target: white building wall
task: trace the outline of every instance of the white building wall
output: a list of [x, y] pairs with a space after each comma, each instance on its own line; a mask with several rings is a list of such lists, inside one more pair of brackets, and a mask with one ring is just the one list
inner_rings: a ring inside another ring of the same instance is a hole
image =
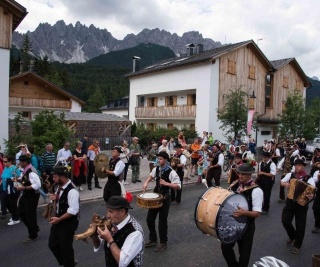
[[[205, 64], [157, 73], [150, 75], [139, 76], [130, 78], [130, 95], [129, 120], [134, 121], [135, 119], [135, 107], [138, 106], [138, 95], [148, 95], [157, 94], [158, 98], [158, 106], [165, 105], [165, 97], [161, 98], [161, 95], [165, 96], [173, 94], [178, 95], [177, 100], [177, 105], [186, 104], [187, 98], [186, 100], [186, 93], [184, 92], [179, 93], [179, 91], [191, 90], [195, 90], [197, 96], [196, 105], [197, 103], [197, 108], [196, 112], [197, 116], [195, 123], [196, 129], [199, 133], [205, 130], [209, 127], [210, 105], [210, 96], [209, 98], [211, 67], [211, 63], [207, 63]], [[180, 122], [183, 124], [183, 117]], [[181, 98], [182, 93], [185, 97]], [[153, 121], [158, 123], [158, 120]]]
[[71, 108], [70, 112], [81, 112], [82, 108], [80, 104], [81, 103], [79, 103], [76, 101], [72, 99], [71, 100]]
[[0, 144], [1, 148], [0, 151], [4, 151], [5, 149], [4, 139], [8, 140], [9, 131], [8, 127], [9, 107], [9, 73], [10, 51], [11, 50], [7, 49], [0, 48], [0, 89], [1, 93], [0, 104], [0, 120], [2, 123], [0, 129]]

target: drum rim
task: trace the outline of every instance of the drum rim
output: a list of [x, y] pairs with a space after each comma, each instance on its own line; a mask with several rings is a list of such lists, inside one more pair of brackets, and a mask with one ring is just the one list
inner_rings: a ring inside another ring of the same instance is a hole
[[[232, 242], [228, 242], [222, 241], [217, 227], [218, 227], [218, 220], [216, 220], [215, 225], [215, 230], [218, 238], [222, 243], [227, 244], [231, 244], [237, 242], [243, 235], [247, 229], [249, 225], [249, 217], [244, 228], [237, 240], [236, 240]], [[220, 204], [222, 205], [230, 198], [235, 195], [239, 195], [243, 197], [247, 203], [249, 208], [249, 203], [247, 199], [243, 194], [239, 193], [233, 192], [233, 194], [231, 194], [225, 198], [223, 202]], [[216, 218], [217, 217], [219, 217], [221, 209], [221, 205], [218, 209]]]
[[155, 198], [144, 198], [147, 199], [155, 199], [160, 198], [163, 196], [159, 193], [151, 192], [145, 192], [147, 193], [142, 193], [136, 194], [138, 195], [136, 196], [141, 198], [141, 195], [146, 194], [155, 194], [158, 196]]

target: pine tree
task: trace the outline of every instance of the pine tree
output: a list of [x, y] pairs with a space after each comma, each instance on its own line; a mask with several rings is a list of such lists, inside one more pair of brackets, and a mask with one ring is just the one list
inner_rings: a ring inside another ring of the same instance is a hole
[[30, 54], [32, 51], [32, 44], [29, 38], [28, 34], [26, 34], [23, 40], [22, 46], [20, 50], [21, 59], [23, 66], [23, 71], [28, 71], [29, 69], [30, 64], [32, 59], [32, 57]]
[[101, 89], [99, 85], [96, 85], [94, 92], [89, 98], [87, 102], [87, 106], [85, 107], [85, 111], [88, 112], [97, 113], [101, 113], [100, 108], [105, 105], [106, 102], [105, 101], [104, 96]]

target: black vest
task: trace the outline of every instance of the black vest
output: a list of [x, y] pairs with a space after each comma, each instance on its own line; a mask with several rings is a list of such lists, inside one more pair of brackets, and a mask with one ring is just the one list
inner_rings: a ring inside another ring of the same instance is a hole
[[[165, 186], [161, 186], [160, 183], [160, 174], [159, 167], [160, 166], [156, 167], [156, 186], [154, 190], [154, 192], [159, 193], [165, 196], [165, 195], [170, 193], [170, 187]], [[169, 168], [168, 169], [161, 173], [161, 179], [165, 180], [166, 182], [171, 183], [169, 176], [172, 170], [173, 169]]]
[[[182, 179], [184, 174], [183, 167], [177, 167], [176, 170], [177, 173], [180, 178], [182, 177]], [[181, 154], [179, 155], [175, 155], [175, 157], [181, 159], [179, 158], [183, 155]]]
[[[33, 169], [29, 168], [22, 177], [21, 182], [22, 185], [26, 187], [26, 186], [30, 186], [32, 185], [29, 179], [29, 174], [33, 171], [31, 170]], [[36, 192], [34, 189], [24, 190], [23, 193], [24, 196], [31, 195], [35, 194]], [[37, 192], [38, 193], [38, 190]]]
[[[120, 158], [119, 157], [116, 159], [111, 158], [109, 162], [109, 169], [110, 171], [114, 171], [115, 167], [118, 162], [119, 160], [120, 162]], [[108, 176], [108, 183], [109, 181], [118, 182], [119, 180], [119, 176], [109, 175]]]
[[[68, 194], [71, 189], [75, 189], [72, 183], [69, 183], [69, 184], [63, 191], [59, 199], [59, 208], [57, 212], [57, 217], [60, 217], [66, 213], [69, 207], [68, 202]], [[77, 219], [77, 215], [75, 215], [70, 218], [63, 221], [67, 221]]]
[[[127, 224], [122, 228], [114, 235], [113, 234], [113, 238], [118, 247], [121, 249], [128, 235], [135, 231], [135, 229], [132, 224], [131, 222]], [[118, 267], [118, 265], [111, 252], [110, 248], [108, 248], [107, 243], [106, 241], [104, 244], [105, 254], [106, 267]], [[128, 266], [130, 267], [134, 267], [134, 261], [132, 260]]]
[[[274, 161], [270, 160], [269, 163], [265, 164], [265, 162], [262, 162], [260, 165], [260, 171], [263, 172], [270, 173], [271, 169], [270, 167], [273, 162]], [[259, 179], [264, 179], [262, 178], [269, 179], [271, 178], [265, 175], [259, 175]]]
[[219, 150], [217, 153], [213, 155], [212, 161], [212, 165], [216, 165], [217, 164], [219, 160], [219, 156], [221, 153]]

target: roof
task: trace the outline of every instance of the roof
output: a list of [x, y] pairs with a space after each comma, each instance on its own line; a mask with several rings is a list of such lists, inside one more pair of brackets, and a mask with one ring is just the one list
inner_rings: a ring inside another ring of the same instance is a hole
[[65, 120], [68, 121], [120, 121], [130, 121], [122, 117], [112, 114], [93, 113], [77, 112], [64, 112], [56, 111], [55, 114], [59, 114], [64, 113], [65, 115]]
[[120, 99], [116, 99], [110, 100], [107, 101], [107, 105], [104, 106], [98, 109], [102, 110], [128, 110], [129, 106], [129, 99], [127, 96]]
[[4, 7], [7, 11], [13, 14], [13, 21], [12, 28], [12, 32], [17, 28], [24, 18], [28, 13], [25, 7], [24, 7], [17, 2], [13, 0], [1, 0], [0, 3], [0, 5]]
[[65, 96], [70, 98], [80, 103], [80, 105], [84, 105], [86, 103], [77, 97], [70, 93], [65, 90], [64, 90], [50, 82], [38, 75], [30, 71], [28, 71], [17, 75], [13, 76], [10, 77], [10, 81], [19, 79], [25, 76], [32, 76], [36, 78], [36, 79], [46, 83], [49, 85], [58, 92], [64, 95]]
[[278, 70], [288, 64], [291, 64], [293, 67], [301, 77], [304, 83], [305, 84], [303, 85], [307, 87], [312, 85], [311, 84], [308, 78], [304, 72], [295, 58], [293, 57], [294, 58], [289, 58], [281, 59], [270, 61], [273, 66], [276, 70]]
[[269, 61], [252, 39], [247, 41], [240, 42], [238, 43], [225, 45], [220, 47], [209, 50], [204, 51], [198, 54], [190, 55], [192, 56], [183, 55], [179, 57], [172, 58], [157, 62], [138, 71], [125, 75], [125, 77], [132, 77], [149, 73], [154, 72], [162, 71], [164, 70], [182, 67], [190, 65], [203, 63], [212, 61], [231, 51], [238, 49], [245, 46], [248, 46], [253, 49], [254, 53], [260, 58], [261, 62], [265, 65], [267, 69], [273, 70], [273, 67]]

